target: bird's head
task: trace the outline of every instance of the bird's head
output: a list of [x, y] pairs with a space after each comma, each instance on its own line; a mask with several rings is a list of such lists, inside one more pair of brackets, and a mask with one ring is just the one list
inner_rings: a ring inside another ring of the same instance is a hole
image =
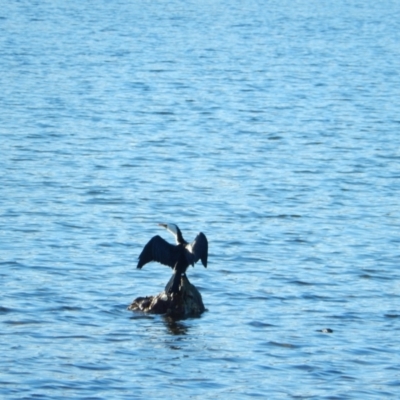
[[169, 223], [159, 223], [158, 225], [163, 227], [167, 230], [171, 232], [174, 236], [177, 236], [179, 227], [178, 229], [177, 225]]
[[178, 237], [181, 236], [180, 231], [177, 225], [170, 223], [164, 224], [166, 223], [159, 223], [158, 225], [163, 227], [168, 231], [173, 234], [177, 242], [179, 242]]

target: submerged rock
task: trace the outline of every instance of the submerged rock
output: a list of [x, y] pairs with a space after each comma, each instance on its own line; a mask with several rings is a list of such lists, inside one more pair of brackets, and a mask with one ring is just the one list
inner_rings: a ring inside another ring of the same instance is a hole
[[155, 296], [137, 297], [128, 308], [129, 310], [155, 314], [165, 314], [175, 319], [182, 319], [190, 317], [199, 317], [205, 310], [201, 295], [197, 288], [189, 282], [186, 276], [182, 276], [180, 284], [179, 293], [171, 294], [164, 291]]

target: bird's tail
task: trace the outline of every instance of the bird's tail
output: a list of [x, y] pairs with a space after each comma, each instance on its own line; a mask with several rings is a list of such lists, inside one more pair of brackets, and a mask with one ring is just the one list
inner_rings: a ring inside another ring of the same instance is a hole
[[168, 293], [178, 293], [179, 291], [180, 282], [181, 278], [181, 273], [180, 273], [175, 270], [174, 270], [172, 275], [170, 279], [165, 288], [165, 292]]

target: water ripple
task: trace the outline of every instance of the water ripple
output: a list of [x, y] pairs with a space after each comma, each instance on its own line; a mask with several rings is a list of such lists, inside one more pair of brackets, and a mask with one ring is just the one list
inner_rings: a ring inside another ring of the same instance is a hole
[[[319, 2], [257, 1], [200, 3], [155, 2], [99, 1], [95, 6], [73, 0], [62, 5], [55, 3], [4, 2], [0, 22], [2, 37], [1, 88], [1, 134], [0, 275], [3, 293], [0, 300], [1, 396], [5, 398], [75, 398], [118, 399], [172, 397], [211, 398], [317, 398], [353, 399], [398, 398], [398, 349], [399, 310], [395, 307], [399, 298], [398, 203], [399, 176], [398, 59], [399, 5], [395, 2]], [[155, 233], [171, 240], [156, 224], [162, 222], [177, 222], [188, 239], [204, 230], [210, 241], [209, 267], [188, 269], [188, 277], [201, 291], [207, 310], [200, 318], [178, 322], [162, 317], [131, 313], [125, 309], [134, 297], [159, 293], [170, 277], [170, 269], [154, 263], [137, 272], [136, 261], [141, 248]]]

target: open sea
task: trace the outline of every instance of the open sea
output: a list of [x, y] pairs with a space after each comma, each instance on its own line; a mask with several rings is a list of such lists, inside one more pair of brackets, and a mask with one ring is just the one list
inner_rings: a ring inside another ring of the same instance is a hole
[[[69, 0], [0, 0], [0, 399], [68, 399], [105, 400], [156, 399], [399, 399], [400, 395], [400, 4], [399, 0], [201, 0]], [[174, 237], [156, 225], [160, 222], [176, 222], [189, 242], [202, 230], [209, 239], [209, 264], [207, 270], [199, 263], [188, 271], [189, 280], [200, 290], [207, 310], [200, 318], [176, 321], [126, 310], [133, 298], [160, 293], [171, 276], [171, 269], [154, 262], [137, 271], [137, 258], [148, 239], [157, 234], [172, 242]]]

